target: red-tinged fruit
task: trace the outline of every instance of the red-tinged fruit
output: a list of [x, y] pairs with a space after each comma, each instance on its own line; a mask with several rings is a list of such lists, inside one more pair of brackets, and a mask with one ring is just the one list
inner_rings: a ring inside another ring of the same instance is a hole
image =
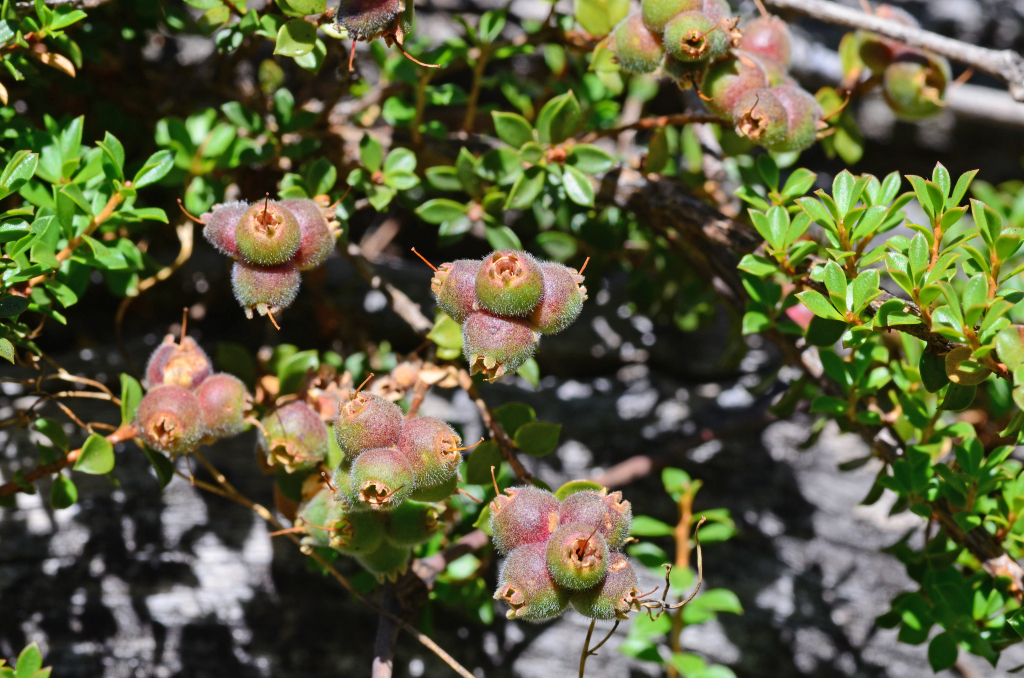
[[917, 55], [905, 55], [889, 65], [884, 72], [882, 89], [885, 99], [897, 117], [906, 120], [919, 120], [939, 113], [945, 104], [944, 100], [946, 88], [949, 81], [949, 63], [941, 57], [928, 58]]
[[301, 231], [298, 220], [291, 211], [276, 201], [265, 201], [252, 204], [237, 224], [235, 236], [238, 252], [247, 263], [258, 266], [275, 266], [288, 262], [295, 256], [301, 241]]
[[705, 106], [714, 114], [730, 120], [734, 119], [734, 112], [741, 97], [750, 90], [767, 88], [770, 84], [768, 73], [761, 61], [751, 54], [736, 50], [733, 57], [721, 60], [710, 67], [700, 87]]
[[702, 12], [685, 12], [676, 16], [666, 25], [663, 37], [665, 51], [684, 63], [697, 61], [710, 63], [726, 54], [731, 46], [731, 38], [726, 28], [719, 22], [715, 21]]
[[609, 551], [605, 540], [594, 528], [576, 523], [559, 526], [548, 540], [546, 554], [548, 569], [553, 579], [560, 585], [572, 591], [581, 591], [597, 585], [605, 576], [608, 569]]
[[204, 224], [203, 233], [204, 237], [221, 253], [236, 259], [240, 257], [237, 246], [235, 234], [238, 223], [249, 208], [249, 204], [243, 201], [214, 205], [210, 212], [201, 215], [200, 220]]
[[251, 405], [251, 398], [244, 383], [233, 375], [219, 372], [205, 379], [196, 391], [196, 396], [203, 414], [204, 423], [208, 434], [220, 438], [230, 437], [242, 432], [246, 428], [245, 416]]
[[408, 547], [396, 546], [383, 539], [377, 549], [370, 553], [357, 556], [356, 560], [367, 570], [376, 576], [379, 581], [389, 580], [394, 581], [407, 570], [411, 551]]
[[753, 141], [767, 147], [782, 143], [786, 138], [788, 127], [788, 113], [777, 97], [768, 89], [749, 90], [741, 96], [734, 111], [736, 131], [738, 135], [748, 137]]
[[802, 151], [814, 144], [823, 116], [823, 111], [813, 96], [795, 84], [773, 88], [770, 90], [786, 111], [787, 119], [787, 131], [782, 141], [770, 144], [764, 143], [765, 147], [772, 152], [785, 152]]
[[408, 460], [417, 476], [418, 484], [431, 485], [445, 481], [456, 472], [462, 460], [460, 449], [461, 437], [446, 423], [433, 417], [417, 417], [405, 422], [402, 426], [398, 441], [398, 447]]
[[[427, 542], [436, 534], [441, 527], [438, 509], [431, 504], [412, 501], [406, 501], [386, 515], [386, 523], [385, 536], [388, 541], [399, 546], [416, 546]], [[369, 511], [366, 515], [380, 515]]]
[[771, 59], [786, 67], [790, 64], [792, 51], [791, 44], [791, 37], [786, 22], [776, 16], [758, 17], [741, 27], [742, 36], [739, 41], [739, 48], [745, 51]]
[[305, 403], [300, 401], [293, 401], [274, 410], [265, 416], [261, 422], [262, 428], [257, 442], [259, 450], [270, 467], [281, 466], [288, 472], [311, 468], [326, 457], [328, 450], [328, 429], [318, 414]]
[[342, 0], [337, 10], [336, 23], [346, 29], [350, 38], [357, 40], [371, 41], [383, 35], [393, 28], [396, 22], [406, 9], [406, 3], [402, 0]]
[[147, 387], [151, 389], [163, 385], [177, 385], [191, 390], [199, 386], [213, 371], [212, 364], [206, 354], [191, 337], [184, 337], [179, 345], [173, 335], [167, 335], [161, 344], [151, 355], [146, 370]]
[[621, 492], [608, 493], [606, 489], [598, 492], [592, 491], [577, 492], [565, 498], [562, 502], [560, 512], [560, 525], [577, 524], [598, 530], [598, 534], [602, 535], [610, 549], [616, 549], [622, 546], [629, 537], [632, 523], [631, 503], [623, 500]]
[[381, 396], [360, 392], [344, 405], [334, 423], [334, 435], [339, 446], [349, 459], [357, 457], [365, 450], [392, 446], [398, 443], [404, 416], [400, 407]]
[[404, 502], [411, 494], [416, 486], [413, 469], [403, 454], [395, 448], [379, 448], [366, 451], [353, 461], [350, 472], [350, 486], [353, 499], [364, 507], [376, 511], [391, 511]]
[[282, 206], [292, 212], [298, 222], [300, 230], [300, 243], [292, 261], [301, 272], [319, 267], [328, 257], [335, 247], [335, 233], [328, 215], [333, 216], [330, 212], [323, 209], [313, 199], [289, 199], [281, 202]]
[[476, 309], [476, 279], [480, 266], [480, 262], [476, 260], [458, 260], [453, 262], [444, 263], [437, 269], [431, 281], [431, 288], [436, 297], [439, 309], [461, 325], [467, 316]]
[[584, 301], [588, 298], [586, 287], [582, 286], [584, 278], [577, 270], [555, 262], [543, 262], [541, 266], [544, 282], [544, 290], [542, 300], [531, 316], [530, 321], [538, 331], [544, 334], [555, 334], [562, 331], [574, 322], [581, 312]]
[[653, 32], [646, 25], [640, 12], [634, 12], [621, 21], [614, 30], [612, 34], [612, 43], [619, 65], [628, 72], [640, 74], [652, 73], [658, 68], [664, 57], [664, 52], [659, 35]]
[[505, 600], [510, 608], [505, 615], [510, 620], [515, 619], [536, 622], [542, 621], [558, 616], [566, 609], [570, 594], [553, 580], [548, 570], [546, 560], [546, 546], [543, 542], [522, 545], [510, 553], [502, 565], [499, 575], [497, 589], [494, 595], [495, 600]]
[[641, 7], [641, 13], [643, 21], [652, 32], [659, 35], [663, 33], [668, 22], [676, 16], [684, 12], [701, 12], [704, 7], [704, 0], [642, 0]]
[[641, 593], [636, 573], [628, 561], [622, 554], [611, 552], [608, 559], [608, 570], [603, 580], [593, 588], [573, 593], [570, 601], [571, 607], [585, 617], [598, 620], [627, 619], [629, 611], [637, 607], [636, 599]]
[[499, 315], [520, 317], [527, 316], [540, 301], [543, 293], [543, 276], [539, 263], [527, 252], [516, 250], [499, 250], [485, 257], [478, 270], [475, 285], [478, 307]]
[[205, 433], [202, 414], [198, 399], [190, 390], [176, 385], [164, 385], [153, 389], [142, 398], [136, 412], [136, 426], [143, 441], [151, 448], [172, 456], [188, 453], [196, 449]]
[[507, 555], [520, 546], [533, 543], [546, 543], [559, 524], [559, 501], [552, 493], [542, 489], [527, 485], [506, 489], [506, 494], [497, 496], [490, 504], [490, 524], [493, 543], [500, 554]]
[[329, 523], [343, 511], [343, 507], [337, 502], [328, 487], [324, 488], [305, 501], [298, 507], [294, 521], [296, 527], [303, 527], [304, 535], [301, 539], [301, 545], [308, 547], [326, 547], [330, 545], [331, 534]]
[[492, 381], [505, 374], [514, 373], [533, 355], [540, 335], [525, 321], [513, 318], [505, 318], [482, 311], [470, 314], [462, 328], [464, 354], [470, 365], [470, 374], [483, 373], [487, 379]]
[[270, 267], [253, 266], [237, 260], [232, 268], [232, 286], [235, 298], [244, 310], [248, 318], [253, 318], [253, 310], [262, 316], [269, 314], [275, 315], [292, 304], [297, 294], [301, 283], [301, 275], [293, 263]]

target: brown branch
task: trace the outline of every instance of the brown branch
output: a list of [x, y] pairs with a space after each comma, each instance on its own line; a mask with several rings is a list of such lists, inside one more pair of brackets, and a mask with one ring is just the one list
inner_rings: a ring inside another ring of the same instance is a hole
[[616, 136], [626, 131], [659, 129], [668, 126], [681, 126], [698, 123], [712, 123], [730, 125], [717, 116], [705, 114], [698, 114], [684, 113], [643, 118], [633, 123], [619, 127], [592, 132], [582, 139], [582, 143], [588, 143], [596, 139], [605, 137]]
[[930, 51], [996, 76], [1007, 82], [1010, 92], [1017, 101], [1024, 101], [1024, 57], [1011, 50], [993, 50], [936, 34], [932, 32], [866, 13], [825, 0], [764, 0], [766, 5], [779, 9], [792, 10], [828, 23], [874, 32], [912, 46]]
[[[70, 452], [60, 459], [49, 464], [38, 466], [22, 476], [23, 483], [29, 484], [58, 472], [63, 469], [75, 463], [81, 454], [82, 448]], [[129, 440], [137, 436], [138, 432], [134, 425], [123, 426], [107, 436], [106, 439], [113, 445]], [[24, 488], [17, 482], [8, 482], [0, 487], [0, 498], [15, 494]]]
[[510, 465], [520, 482], [528, 485], [533, 476], [529, 473], [518, 459], [512, 442], [490, 408], [480, 395], [477, 387], [467, 371], [463, 369], [459, 371], [459, 384], [467, 393], [477, 406], [485, 425], [490, 430], [492, 437], [498, 445], [504, 458]]

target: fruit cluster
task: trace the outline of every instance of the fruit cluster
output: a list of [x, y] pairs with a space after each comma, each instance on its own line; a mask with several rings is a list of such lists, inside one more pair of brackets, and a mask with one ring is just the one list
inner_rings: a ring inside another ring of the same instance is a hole
[[472, 374], [481, 373], [491, 380], [516, 371], [533, 355], [541, 334], [554, 334], [567, 328], [578, 316], [587, 297], [582, 275], [576, 270], [555, 262], [540, 262], [526, 252], [517, 250], [498, 250], [485, 257], [483, 261], [465, 259], [442, 264], [437, 270], [430, 284], [441, 310], [462, 326], [463, 350]]
[[684, 89], [697, 85], [710, 111], [734, 124], [738, 133], [774, 152], [800, 151], [812, 145], [819, 130], [824, 127], [822, 110], [813, 96], [799, 87], [787, 74], [791, 55], [790, 37], [786, 23], [774, 16], [763, 16], [737, 27], [739, 17], [730, 17], [729, 5], [723, 0], [643, 0], [640, 11], [627, 16], [613, 31], [608, 43], [622, 68], [633, 73], [652, 73], [660, 68]]
[[632, 520], [630, 503], [617, 492], [582, 490], [560, 500], [550, 492], [530, 486], [509, 489], [490, 504], [492, 537], [495, 548], [505, 557], [494, 598], [506, 600], [510, 608], [506, 618], [540, 621], [559, 615], [570, 605], [583, 616], [593, 619], [625, 618], [628, 612], [636, 607], [640, 593], [636, 574], [627, 559], [618, 551], [629, 537]]
[[382, 396], [359, 392], [343, 406], [334, 422], [334, 437], [345, 456], [333, 479], [337, 492], [337, 500], [345, 504], [353, 511], [392, 512], [408, 500], [429, 502], [442, 501], [455, 491], [462, 457], [461, 438], [447, 423], [433, 417], [416, 417], [405, 421], [401, 408]]
[[[943, 57], [870, 32], [858, 31], [844, 37], [840, 50], [847, 68], [848, 84], [856, 84], [864, 67], [871, 70], [875, 81], [881, 81], [882, 93], [890, 107], [898, 117], [908, 120], [918, 120], [938, 113], [945, 104], [944, 97], [951, 80], [951, 69], [948, 61]], [[876, 16], [914, 27], [920, 26], [915, 18], [903, 10], [887, 5], [878, 5], [874, 11]]]
[[140, 437], [149, 447], [174, 457], [195, 450], [201, 443], [234, 436], [246, 429], [246, 414], [251, 407], [251, 398], [243, 382], [228, 373], [213, 373], [211, 361], [191, 337], [183, 337], [179, 343], [169, 334], [151, 356], [146, 371], [147, 394], [142, 398], [137, 409], [135, 421]]
[[403, 45], [407, 35], [412, 31], [415, 20], [414, 4], [412, 0], [343, 0], [338, 7], [335, 20], [337, 25], [345, 29], [349, 38], [369, 42], [382, 37], [389, 47], [393, 44]]
[[232, 272], [232, 285], [235, 297], [250, 319], [254, 310], [261, 315], [274, 314], [289, 306], [297, 294], [300, 284], [300, 272], [318, 267], [333, 250], [339, 231], [332, 212], [311, 199], [291, 199], [278, 202], [268, 200], [250, 205], [243, 201], [213, 206], [212, 211], [201, 216], [206, 239], [219, 251], [235, 260]]

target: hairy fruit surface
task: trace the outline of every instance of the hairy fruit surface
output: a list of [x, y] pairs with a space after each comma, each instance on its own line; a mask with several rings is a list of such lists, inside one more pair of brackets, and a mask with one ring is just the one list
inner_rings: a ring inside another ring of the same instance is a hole
[[702, 12], [685, 12], [673, 18], [665, 27], [663, 38], [663, 44], [666, 51], [680, 61], [687, 62], [697, 61], [709, 63], [725, 55], [730, 47], [731, 39], [722, 25], [717, 23]]
[[372, 553], [379, 548], [384, 538], [384, 521], [380, 513], [366, 511], [360, 512], [344, 511], [331, 520], [328, 526], [331, 528], [329, 546], [344, 554], [352, 556], [358, 556]]
[[[392, 543], [399, 546], [415, 546], [425, 543], [430, 540], [441, 527], [438, 509], [431, 504], [412, 501], [406, 501], [386, 515], [386, 524], [385, 537]], [[366, 515], [378, 515], [368, 511]]]
[[476, 278], [481, 263], [476, 260], [465, 260], [443, 263], [435, 273], [431, 281], [431, 288], [436, 297], [439, 309], [461, 325], [468, 315], [474, 311], [476, 306]]
[[239, 257], [235, 234], [238, 223], [249, 208], [249, 204], [244, 201], [240, 201], [213, 206], [210, 212], [201, 215], [200, 220], [204, 223], [203, 235], [220, 253], [233, 258]]
[[594, 528], [579, 524], [568, 524], [558, 527], [547, 542], [546, 556], [549, 572], [554, 580], [562, 586], [573, 591], [581, 591], [597, 585], [604, 577], [608, 569], [609, 550], [604, 539]]
[[595, 586], [586, 590], [573, 593], [570, 601], [571, 607], [585, 617], [599, 620], [628, 619], [628, 613], [634, 606], [637, 596], [641, 593], [635, 571], [625, 557], [621, 553], [611, 552], [608, 558], [608, 570], [603, 580]]
[[511, 552], [502, 565], [498, 579], [498, 586], [494, 596], [495, 600], [505, 600], [510, 608], [505, 615], [509, 619], [519, 619], [527, 621], [538, 622], [558, 616], [566, 609], [570, 594], [553, 580], [548, 570], [546, 560], [546, 544], [540, 543], [522, 545]]
[[297, 295], [301, 282], [301, 275], [293, 263], [287, 263], [272, 267], [253, 266], [237, 260], [232, 268], [232, 286], [235, 297], [244, 310], [248, 318], [252, 318], [255, 310], [259, 315], [276, 314], [291, 305]]
[[282, 206], [293, 213], [298, 223], [300, 231], [300, 243], [292, 261], [301, 272], [319, 267], [335, 248], [335, 238], [327, 214], [313, 199], [289, 199], [281, 202]]
[[597, 530], [605, 539], [609, 548], [614, 549], [621, 547], [629, 536], [632, 523], [631, 503], [623, 500], [620, 491], [608, 494], [606, 489], [599, 492], [591, 491], [577, 492], [565, 498], [562, 502], [560, 512], [560, 525], [576, 523]]
[[742, 28], [742, 36], [739, 42], [739, 48], [745, 51], [774, 60], [784, 67], [788, 67], [791, 60], [791, 37], [786, 22], [775, 16], [759, 17], [745, 24]]
[[732, 120], [739, 100], [747, 91], [769, 87], [770, 83], [767, 71], [762, 63], [754, 55], [736, 50], [733, 58], [723, 59], [710, 67], [700, 88], [704, 98], [704, 102], [709, 111], [724, 118]]
[[327, 427], [317, 413], [302, 401], [293, 401], [278, 408], [266, 415], [262, 421], [262, 429], [258, 438], [258, 448], [270, 466], [281, 465], [289, 472], [302, 468], [309, 468], [325, 458], [328, 451], [328, 435]]
[[455, 474], [462, 459], [460, 450], [461, 439], [447, 423], [433, 417], [417, 417], [403, 423], [397, 446], [409, 461], [421, 484], [430, 485], [443, 482]]
[[645, 23], [640, 12], [634, 12], [621, 21], [614, 30], [612, 34], [613, 48], [620, 66], [628, 72], [640, 74], [652, 73], [658, 68], [664, 57], [664, 52], [659, 35], [651, 31]]
[[364, 451], [369, 449], [393, 446], [398, 442], [403, 423], [403, 414], [400, 407], [383, 397], [371, 394], [360, 392], [342, 407], [334, 423], [334, 435], [339, 446], [349, 458], [356, 458]]
[[149, 389], [164, 385], [177, 385], [191, 390], [199, 386], [213, 371], [212, 364], [206, 354], [191, 337], [184, 337], [179, 345], [173, 335], [167, 335], [161, 344], [151, 355], [146, 370], [146, 382]]
[[407, 570], [410, 553], [410, 548], [391, 544], [388, 540], [383, 540], [377, 549], [370, 553], [357, 556], [357, 561], [367, 570], [377, 576], [378, 580], [382, 581], [386, 579], [393, 581]]
[[945, 92], [949, 79], [949, 63], [940, 57], [923, 58], [917, 55], [906, 55], [888, 65], [884, 70], [882, 90], [887, 103], [898, 117], [905, 120], [919, 120], [939, 113], [944, 105]]
[[419, 484], [410, 496], [410, 499], [423, 502], [441, 502], [453, 495], [456, 491], [459, 480], [458, 471], [456, 467], [453, 471], [450, 476], [440, 481], [432, 483]]
[[734, 110], [737, 135], [749, 137], [752, 141], [768, 147], [785, 142], [788, 126], [788, 113], [777, 97], [768, 89], [758, 89], [745, 92], [739, 99]]
[[352, 462], [350, 474], [350, 486], [353, 497], [361, 506], [377, 511], [389, 511], [397, 507], [408, 498], [416, 486], [413, 469], [403, 454], [395, 448], [376, 448], [364, 452]]
[[475, 286], [477, 301], [480, 307], [498, 315], [519, 317], [528, 315], [540, 301], [543, 293], [543, 274], [537, 261], [528, 253], [516, 250], [498, 250], [487, 256], [478, 269]]
[[525, 321], [513, 318], [505, 318], [483, 311], [471, 313], [462, 327], [463, 345], [464, 355], [469, 363], [471, 374], [482, 373], [491, 381], [505, 374], [514, 373], [534, 354], [539, 337], [538, 333]]
[[490, 504], [490, 524], [494, 546], [501, 554], [506, 555], [525, 544], [546, 542], [559, 525], [559, 501], [553, 494], [545, 490], [528, 485], [507, 489], [505, 495], [499, 495]]
[[136, 414], [136, 424], [141, 438], [150, 447], [173, 457], [195, 450], [204, 435], [203, 418], [198, 399], [192, 392], [185, 388], [175, 385], [164, 385], [153, 389], [143, 397], [139, 404]]
[[235, 236], [238, 252], [247, 263], [258, 266], [273, 266], [286, 263], [294, 257], [301, 241], [301, 232], [299, 224], [294, 214], [280, 203], [269, 201], [251, 205], [237, 224]]
[[823, 114], [821, 107], [813, 96], [796, 85], [774, 87], [770, 91], [787, 112], [787, 130], [783, 139], [775, 143], [763, 143], [767, 149], [774, 152], [784, 152], [801, 151], [813, 145]]
[[219, 438], [230, 437], [242, 432], [246, 426], [245, 415], [251, 404], [251, 399], [243, 382], [232, 374], [218, 373], [206, 378], [195, 392], [203, 415], [203, 419], [207, 433]]
[[371, 41], [388, 32], [406, 9], [406, 3], [410, 0], [342, 0], [337, 10], [336, 23], [347, 30], [349, 37], [355, 40]]
[[651, 31], [659, 35], [663, 33], [668, 22], [676, 16], [684, 12], [699, 12], [703, 10], [704, 0], [641, 0], [641, 15], [644, 22]]
[[542, 262], [541, 267], [543, 273], [544, 289], [542, 300], [530, 317], [531, 322], [540, 333], [547, 334], [555, 334], [565, 329], [574, 322], [581, 312], [584, 302], [587, 298], [587, 290], [582, 284], [584, 277], [576, 270], [556, 262]]

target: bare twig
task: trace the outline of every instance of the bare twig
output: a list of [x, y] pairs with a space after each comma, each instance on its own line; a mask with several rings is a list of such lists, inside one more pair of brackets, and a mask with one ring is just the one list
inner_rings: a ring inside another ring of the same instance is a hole
[[995, 50], [977, 46], [928, 31], [843, 6], [827, 0], [764, 0], [765, 4], [777, 9], [792, 10], [825, 22], [856, 29], [871, 31], [915, 47], [927, 50], [996, 76], [1007, 82], [1010, 93], [1019, 101], [1024, 101], [1024, 57], [1011, 50]]
[[480, 395], [476, 385], [466, 370], [459, 370], [459, 385], [464, 389], [477, 406], [485, 425], [489, 429], [503, 456], [513, 470], [520, 482], [528, 484], [533, 476], [522, 464], [517, 457], [511, 441], [493, 412]]

